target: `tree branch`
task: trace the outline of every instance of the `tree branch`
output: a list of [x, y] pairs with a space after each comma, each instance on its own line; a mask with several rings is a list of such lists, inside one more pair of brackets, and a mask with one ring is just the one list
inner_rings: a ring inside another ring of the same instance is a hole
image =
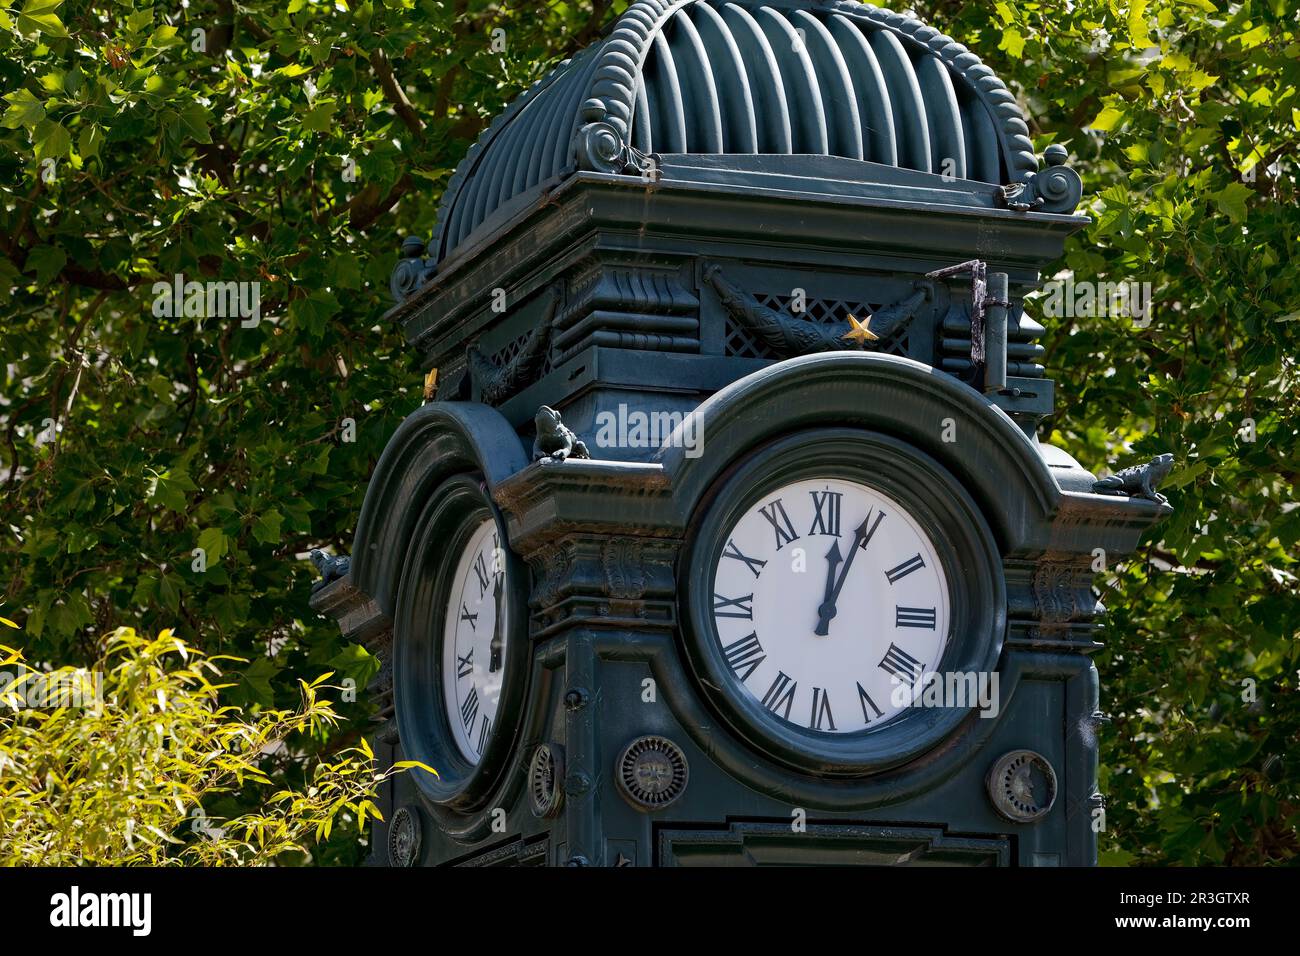
[[388, 100], [405, 125], [418, 137], [423, 137], [424, 124], [412, 106], [394, 75], [391, 64], [382, 48], [376, 48], [370, 55], [369, 61]]

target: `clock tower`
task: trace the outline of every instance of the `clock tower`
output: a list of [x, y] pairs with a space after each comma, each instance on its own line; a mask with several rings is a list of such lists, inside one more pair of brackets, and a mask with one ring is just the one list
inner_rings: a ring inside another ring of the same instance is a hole
[[1093, 865], [1104, 797], [1097, 790], [1099, 606], [1092, 575], [1129, 551], [1168, 507], [1155, 489], [1163, 462], [1101, 482], [1037, 432], [1057, 401], [1025, 298], [1080, 227], [1081, 182], [1058, 145], [1036, 156], [1015, 97], [970, 50], [907, 16], [839, 0], [636, 0], [605, 36], [527, 91], [493, 122], [450, 179], [432, 239], [407, 239], [392, 277], [396, 320], [428, 370], [432, 394], [393, 434], [365, 493], [349, 574], [317, 591], [312, 604], [381, 656], [376, 751], [381, 761], [422, 760], [439, 774], [413, 770], [387, 784], [372, 862], [380, 864], [643, 866], [790, 864]]

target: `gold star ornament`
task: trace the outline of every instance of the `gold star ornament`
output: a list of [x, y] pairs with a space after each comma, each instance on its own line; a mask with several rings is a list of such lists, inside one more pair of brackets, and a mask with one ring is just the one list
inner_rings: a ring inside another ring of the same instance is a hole
[[860, 322], [854, 315], [849, 314], [847, 318], [852, 328], [841, 338], [851, 341], [860, 347], [871, 341], [878, 340], [878, 336], [869, 329], [871, 315], [866, 316], [866, 322]]

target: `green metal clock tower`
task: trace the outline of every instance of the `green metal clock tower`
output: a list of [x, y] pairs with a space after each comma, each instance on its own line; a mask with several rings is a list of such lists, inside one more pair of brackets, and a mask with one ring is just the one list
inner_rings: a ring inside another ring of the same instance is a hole
[[1036, 432], [1057, 401], [1024, 300], [1086, 218], [1075, 213], [1082, 186], [1060, 146], [1037, 158], [1015, 97], [970, 50], [909, 17], [849, 1], [637, 0], [599, 42], [559, 66], [495, 119], [450, 180], [432, 240], [408, 239], [392, 276], [393, 312], [437, 389], [393, 434], [368, 486], [348, 573], [318, 590], [312, 604], [382, 657], [376, 749], [381, 760], [419, 759], [439, 772], [401, 774], [387, 789], [372, 862], [383, 865], [1095, 864], [1098, 675], [1088, 656], [1100, 645], [1093, 562], [1124, 555], [1168, 508], [1155, 490], [1162, 463], [1102, 483]]

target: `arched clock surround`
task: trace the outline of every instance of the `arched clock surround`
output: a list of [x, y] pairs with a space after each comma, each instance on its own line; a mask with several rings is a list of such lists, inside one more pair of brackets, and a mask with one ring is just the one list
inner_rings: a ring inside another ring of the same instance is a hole
[[[393, 666], [396, 719], [407, 759], [418, 760], [438, 770], [437, 777], [417, 769], [411, 773], [425, 799], [463, 813], [480, 808], [497, 783], [517, 741], [520, 710], [526, 696], [531, 657], [527, 631], [527, 567], [508, 549], [504, 520], [489, 497], [482, 475], [466, 472], [447, 479], [433, 491], [418, 520], [402, 570], [394, 620]], [[470, 763], [457, 745], [448, 719], [443, 668], [448, 599], [457, 582], [452, 576], [463, 549], [486, 519], [494, 521], [500, 542], [506, 622], [501, 637], [505, 648], [500, 696], [491, 734], [477, 763]]]

